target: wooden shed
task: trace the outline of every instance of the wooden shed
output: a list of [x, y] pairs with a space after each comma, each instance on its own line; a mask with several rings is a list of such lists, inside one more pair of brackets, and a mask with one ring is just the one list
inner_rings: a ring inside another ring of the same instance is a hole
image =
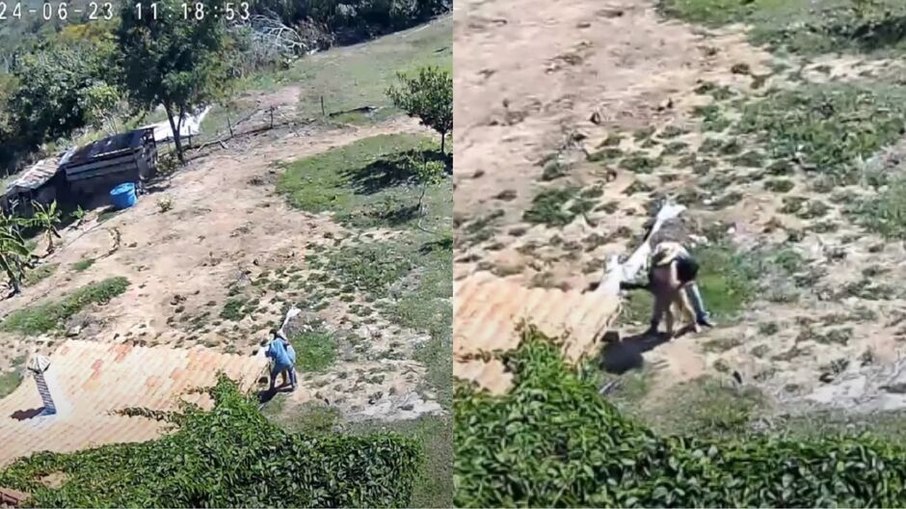
[[139, 185], [156, 175], [157, 149], [152, 129], [137, 129], [132, 131], [105, 138], [67, 152], [60, 162], [60, 170], [65, 176], [65, 180], [70, 191], [78, 197], [85, 198], [109, 192], [112, 188], [120, 184], [130, 182]]
[[34, 202], [38, 202], [44, 205], [48, 205], [55, 200], [65, 184], [59, 172], [59, 166], [60, 156], [43, 159], [28, 168], [15, 180], [7, 186], [2, 197], [2, 208], [4, 212], [11, 213], [23, 217], [30, 217], [34, 212]]

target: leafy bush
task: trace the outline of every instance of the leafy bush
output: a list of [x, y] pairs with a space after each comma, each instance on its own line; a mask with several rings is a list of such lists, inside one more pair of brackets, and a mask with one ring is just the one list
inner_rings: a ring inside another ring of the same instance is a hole
[[[384, 507], [408, 505], [414, 480], [420, 463], [420, 450], [413, 440], [390, 433], [377, 433], [366, 436], [328, 434], [318, 435], [287, 434], [258, 412], [255, 402], [239, 392], [235, 384], [222, 375], [210, 392], [216, 402], [211, 412], [188, 406], [170, 417], [179, 430], [154, 441], [134, 444], [117, 444], [69, 454], [41, 453], [15, 463], [0, 473], [0, 485], [23, 490], [32, 494], [31, 505], [43, 507]], [[61, 473], [64, 480], [58, 488], [42, 485], [41, 478], [53, 473]]]
[[681, 436], [661, 436], [639, 423], [620, 414], [615, 407], [599, 395], [595, 378], [567, 365], [555, 344], [532, 328], [525, 330], [521, 347], [502, 356], [514, 373], [514, 386], [508, 394], [496, 397], [460, 383], [455, 393], [455, 504], [460, 507], [565, 506], [626, 507], [863, 507], [868, 506], [899, 507], [906, 504], [906, 450], [898, 444], [884, 442], [868, 434], [857, 436], [834, 435], [814, 440], [800, 440], [768, 435], [755, 435], [745, 439], [707, 440]]

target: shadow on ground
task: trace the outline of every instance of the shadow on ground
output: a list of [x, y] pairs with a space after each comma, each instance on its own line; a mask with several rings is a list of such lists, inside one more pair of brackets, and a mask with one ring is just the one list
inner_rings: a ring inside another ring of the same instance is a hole
[[[643, 333], [625, 337], [619, 340], [608, 342], [601, 351], [600, 360], [600, 367], [608, 373], [620, 375], [635, 369], [641, 369], [644, 365], [644, 353], [652, 350], [670, 341], [666, 333], [659, 332], [654, 334], [643, 332]], [[675, 340], [690, 332], [690, 327], [685, 327], [677, 333]]]
[[435, 161], [443, 162], [445, 166], [449, 164], [448, 157], [437, 150], [432, 149], [424, 150], [414, 149], [384, 156], [363, 167], [348, 171], [346, 175], [357, 194], [369, 195], [377, 193], [387, 188], [410, 184], [416, 177], [415, 165]]

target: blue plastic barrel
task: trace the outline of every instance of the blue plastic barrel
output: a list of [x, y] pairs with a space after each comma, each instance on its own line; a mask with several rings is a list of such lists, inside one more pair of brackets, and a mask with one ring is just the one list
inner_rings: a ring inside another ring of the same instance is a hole
[[137, 201], [134, 183], [125, 183], [117, 186], [110, 191], [110, 195], [113, 207], [117, 209], [125, 209], [134, 206]]

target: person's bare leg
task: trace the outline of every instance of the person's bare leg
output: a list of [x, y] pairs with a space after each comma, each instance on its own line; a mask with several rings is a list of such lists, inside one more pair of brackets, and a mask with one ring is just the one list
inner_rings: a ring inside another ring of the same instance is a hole
[[674, 310], [668, 305], [665, 311], [665, 321], [667, 338], [672, 340], [675, 336], [675, 317]]
[[657, 334], [658, 326], [663, 318], [668, 309], [671, 301], [665, 296], [660, 288], [655, 288], [653, 292], [654, 299], [652, 315], [649, 328], [646, 332], [646, 334], [651, 335]]
[[697, 333], [700, 332], [701, 328], [697, 320], [698, 316], [689, 298], [685, 288], [680, 288], [675, 295], [674, 303], [674, 307], [681, 318], [689, 322], [692, 330]]

